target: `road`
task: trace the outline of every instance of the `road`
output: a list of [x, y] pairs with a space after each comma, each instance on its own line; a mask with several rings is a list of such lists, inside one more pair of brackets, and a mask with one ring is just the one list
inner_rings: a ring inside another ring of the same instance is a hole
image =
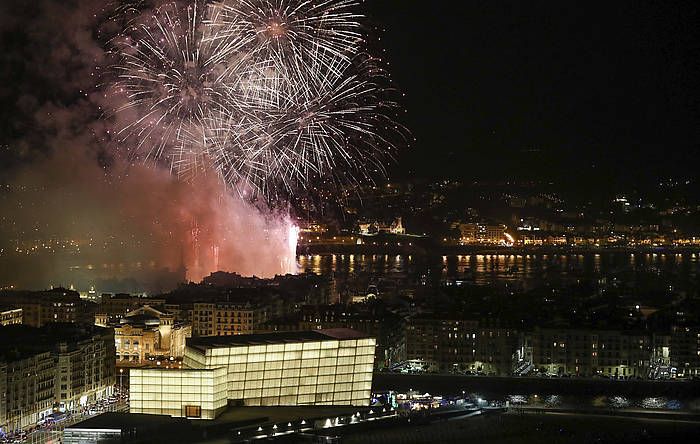
[[121, 400], [112, 404], [109, 404], [106, 409], [90, 414], [77, 413], [72, 415], [66, 419], [51, 425], [52, 426], [38, 428], [30, 432], [24, 442], [31, 444], [56, 444], [60, 443], [65, 428], [84, 420], [107, 411], [128, 411], [128, 401]]

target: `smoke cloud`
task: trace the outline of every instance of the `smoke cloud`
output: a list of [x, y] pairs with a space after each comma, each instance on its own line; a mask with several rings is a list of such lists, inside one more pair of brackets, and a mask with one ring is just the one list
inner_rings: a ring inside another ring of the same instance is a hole
[[13, 180], [0, 209], [15, 230], [14, 243], [4, 255], [3, 282], [24, 287], [56, 284], [81, 286], [105, 284], [109, 278], [141, 277], [141, 283], [151, 290], [157, 281], [183, 279], [183, 275], [163, 276], [164, 268], [178, 274], [187, 271], [187, 279], [196, 281], [216, 270], [234, 271], [245, 275], [270, 276], [295, 271], [294, 263], [293, 226], [285, 216], [271, 211], [262, 211], [227, 191], [216, 176], [200, 176], [193, 182], [178, 181], [165, 170], [138, 165], [116, 164], [105, 172], [94, 159], [82, 152], [62, 151], [60, 156], [55, 155], [26, 167]]
[[102, 118], [102, 110], [112, 105], [103, 90], [95, 87], [106, 58], [100, 35], [113, 24], [105, 20], [104, 1], [43, 1], [27, 6], [25, 2], [6, 1], [0, 5], [0, 38], [8, 59], [16, 62], [11, 70], [6, 63], [0, 74], [0, 118], [5, 119], [0, 129], [0, 252], [0, 287], [44, 288], [50, 285], [73, 285], [82, 291], [94, 286], [97, 291], [164, 291], [186, 278], [196, 281], [214, 271], [223, 270], [247, 275], [268, 276], [295, 271], [295, 230], [287, 215], [246, 201], [230, 192], [216, 176], [203, 174], [188, 182], [176, 180], [165, 167], [130, 162], [113, 139], [113, 124]]

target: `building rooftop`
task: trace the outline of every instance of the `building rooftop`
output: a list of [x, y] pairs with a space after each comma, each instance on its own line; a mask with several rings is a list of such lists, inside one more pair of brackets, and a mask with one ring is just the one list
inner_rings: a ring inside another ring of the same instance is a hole
[[211, 348], [252, 345], [258, 345], [303, 342], [311, 342], [333, 340], [360, 339], [370, 338], [369, 335], [351, 329], [343, 328], [330, 329], [307, 331], [301, 331], [279, 332], [255, 334], [224, 336], [214, 336], [191, 338], [187, 338], [187, 346], [203, 350]]
[[107, 442], [132, 443], [148, 443], [159, 442], [168, 443], [191, 442], [202, 442], [203, 436], [193, 428], [191, 422], [184, 419], [161, 415], [142, 414], [115, 412], [108, 412], [85, 420], [65, 428], [62, 442], [67, 443]]
[[176, 418], [166, 415], [158, 415], [120, 412], [107, 412], [84, 420], [66, 428], [66, 430], [85, 429], [112, 429], [121, 430], [143, 425], [169, 425], [187, 422], [181, 418]]
[[126, 316], [120, 319], [119, 322], [120, 325], [143, 326], [151, 327], [160, 325], [160, 319], [156, 316], [145, 314], [134, 314], [136, 315]]
[[39, 328], [21, 324], [5, 326], [0, 326], [0, 360], [6, 360], [10, 362], [48, 351], [56, 350], [59, 343], [65, 342], [70, 349], [77, 343], [97, 335], [106, 334], [112, 330], [92, 325], [85, 325], [70, 323], [51, 323]]

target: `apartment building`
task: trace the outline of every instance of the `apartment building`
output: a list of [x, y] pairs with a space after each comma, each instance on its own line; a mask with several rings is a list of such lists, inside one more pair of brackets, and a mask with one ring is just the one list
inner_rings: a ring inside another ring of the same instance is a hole
[[267, 320], [267, 311], [265, 307], [261, 305], [254, 304], [250, 302], [241, 303], [235, 302], [217, 302], [213, 303], [193, 303], [192, 326], [192, 332], [193, 336], [224, 336], [246, 334], [253, 333], [258, 326]]

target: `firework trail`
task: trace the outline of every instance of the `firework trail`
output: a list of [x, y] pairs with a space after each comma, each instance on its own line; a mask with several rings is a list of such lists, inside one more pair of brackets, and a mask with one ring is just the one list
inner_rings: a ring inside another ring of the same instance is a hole
[[397, 109], [387, 76], [376, 59], [367, 54], [358, 0], [228, 0], [218, 1], [172, 2], [151, 9], [145, 1], [119, 10], [127, 24], [123, 32], [110, 43], [116, 56], [114, 90], [124, 98], [124, 104], [114, 110], [116, 114], [129, 112], [135, 115], [117, 133], [134, 158], [167, 162], [174, 173], [188, 178], [210, 168], [240, 193], [270, 197], [307, 188], [317, 181], [344, 186], [384, 173], [384, 164], [406, 132], [392, 119]]

